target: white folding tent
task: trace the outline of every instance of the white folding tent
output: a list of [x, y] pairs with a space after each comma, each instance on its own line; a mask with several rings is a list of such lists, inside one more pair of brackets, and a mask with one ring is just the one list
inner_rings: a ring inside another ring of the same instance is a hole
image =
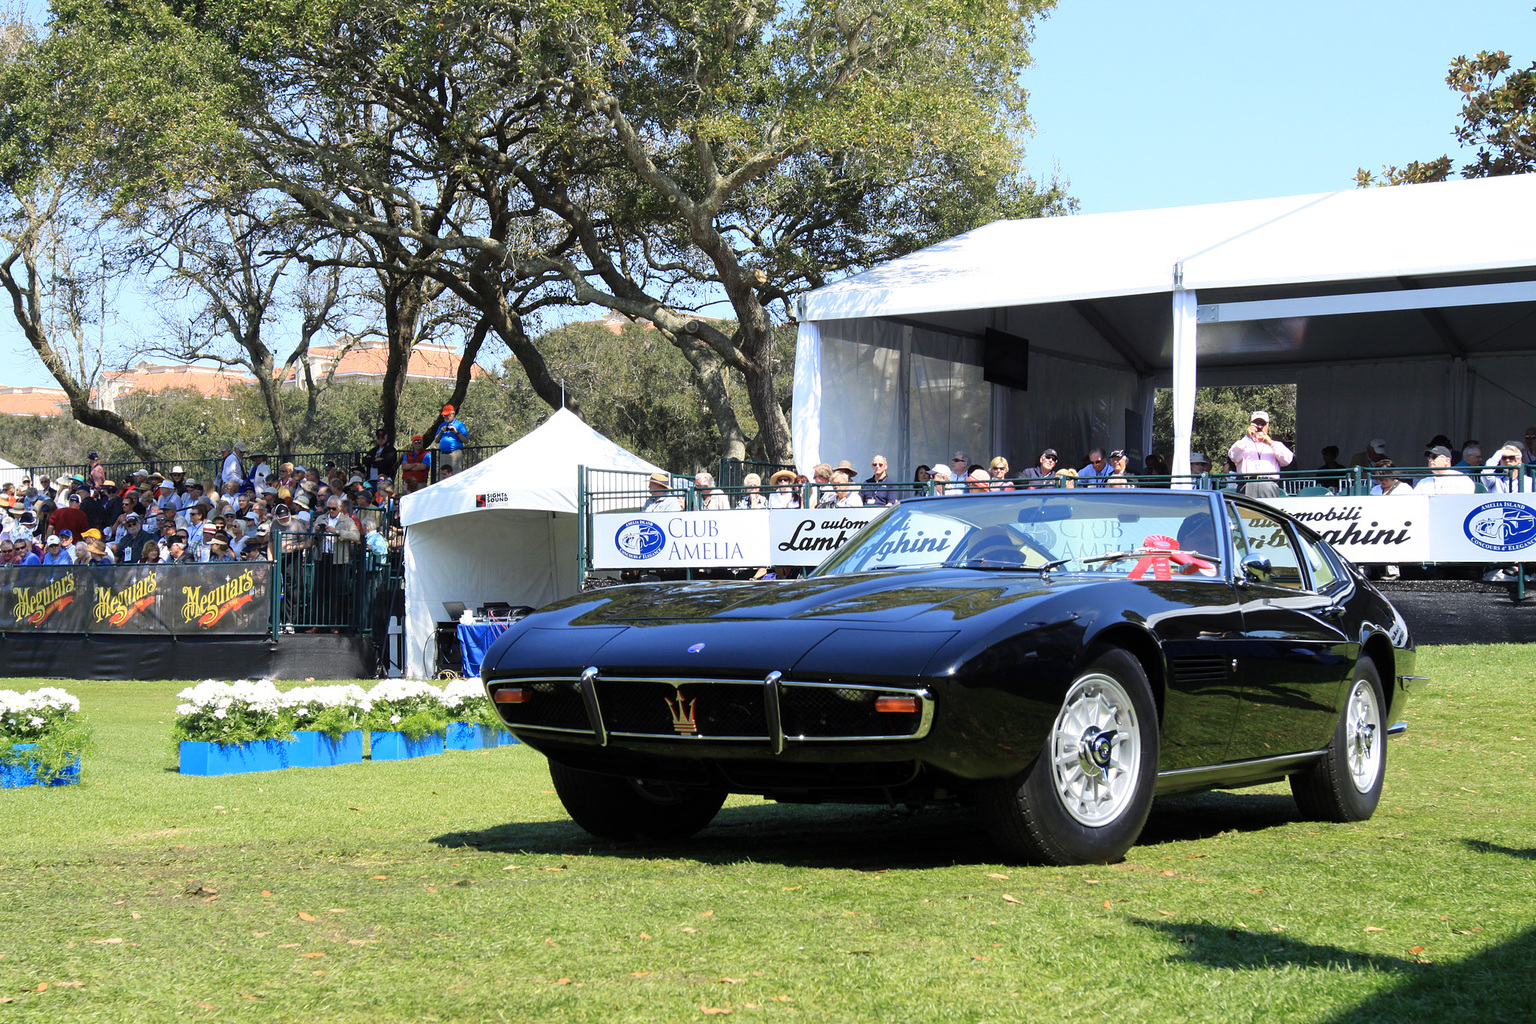
[[21, 481], [26, 474], [22, 468], [4, 458], [0, 458], [0, 484], [9, 482], [19, 486]]
[[446, 620], [444, 601], [476, 606], [492, 601], [535, 607], [578, 592], [577, 535], [578, 467], [651, 473], [658, 469], [594, 431], [572, 412], [561, 408], [536, 430], [470, 469], [401, 499], [401, 520], [406, 530], [404, 557], [406, 589], [406, 665], [409, 676], [426, 678], [433, 667], [432, 644], [436, 622]]
[[[1020, 469], [1049, 444], [1071, 459], [1092, 445], [1117, 447], [1150, 439], [1153, 389], [1173, 387], [1175, 432], [1174, 472], [1186, 472], [1197, 365], [1200, 385], [1294, 382], [1298, 385], [1298, 454], [1310, 465], [1326, 443], [1350, 452], [1381, 436], [1401, 464], [1418, 464], [1424, 442], [1438, 432], [1497, 445], [1536, 421], [1536, 174], [1135, 212], [997, 222], [808, 294], [801, 301], [794, 390], [794, 448], [798, 465], [885, 452], [904, 471], [964, 447], [974, 458], [1007, 453]], [[989, 364], [1011, 362], [1015, 378], [1027, 339], [1027, 388], [984, 382]]]

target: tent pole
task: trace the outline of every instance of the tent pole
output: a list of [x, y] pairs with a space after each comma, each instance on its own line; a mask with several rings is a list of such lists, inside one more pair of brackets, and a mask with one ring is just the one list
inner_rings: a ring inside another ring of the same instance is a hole
[[1173, 420], [1174, 442], [1171, 470], [1175, 476], [1187, 476], [1190, 472], [1191, 443], [1196, 384], [1197, 297], [1195, 292], [1186, 290], [1183, 284], [1183, 262], [1175, 264], [1172, 299], [1173, 339]]

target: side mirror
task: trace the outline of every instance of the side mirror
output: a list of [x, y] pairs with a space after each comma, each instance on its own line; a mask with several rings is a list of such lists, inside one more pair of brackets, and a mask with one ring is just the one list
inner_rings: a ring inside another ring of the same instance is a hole
[[1267, 582], [1274, 573], [1270, 559], [1265, 556], [1255, 553], [1251, 553], [1244, 556], [1240, 561], [1244, 582]]

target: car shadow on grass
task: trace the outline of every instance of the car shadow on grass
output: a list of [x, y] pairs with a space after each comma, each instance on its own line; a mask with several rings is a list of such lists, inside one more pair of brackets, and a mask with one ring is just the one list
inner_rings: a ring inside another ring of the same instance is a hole
[[1274, 971], [1295, 968], [1332, 972], [1381, 974], [1397, 982], [1361, 1003], [1341, 1011], [1324, 1024], [1357, 1024], [1362, 1021], [1424, 1020], [1442, 1024], [1487, 1024], [1491, 1022], [1526, 1022], [1536, 1019], [1536, 989], [1529, 984], [1529, 965], [1536, 956], [1536, 929], [1528, 929], [1509, 940], [1462, 959], [1439, 961], [1429, 953], [1384, 954], [1305, 942], [1282, 935], [1202, 923], [1132, 919], [1129, 923], [1165, 934], [1173, 948], [1168, 959], [1191, 963], [1221, 971]]
[[[764, 803], [725, 807], [710, 826], [689, 839], [666, 842], [616, 842], [593, 837], [568, 819], [508, 823], [481, 830], [444, 833], [430, 841], [448, 848], [473, 847], [487, 852], [598, 855], [632, 858], [683, 857], [705, 863], [729, 864], [748, 860], [804, 867], [846, 868], [854, 870], [913, 869], [960, 864], [996, 864], [1010, 861], [986, 833], [978, 813], [965, 806], [947, 805], [912, 810], [837, 804], [803, 805]], [[1207, 793], [1158, 801], [1131, 857], [1145, 856], [1145, 848], [1164, 843], [1203, 840], [1225, 832], [1254, 832], [1293, 822], [1299, 816], [1290, 796]]]
[[1240, 791], [1213, 791], [1158, 799], [1137, 843], [1138, 847], [1162, 843], [1207, 839], [1225, 832], [1254, 833], [1295, 823], [1302, 817], [1293, 797], [1284, 793], [1260, 793]]
[[1473, 839], [1464, 839], [1463, 843], [1474, 852], [1482, 853], [1501, 854], [1523, 860], [1536, 860], [1536, 849], [1531, 848], [1521, 849], [1506, 847], [1481, 840]]

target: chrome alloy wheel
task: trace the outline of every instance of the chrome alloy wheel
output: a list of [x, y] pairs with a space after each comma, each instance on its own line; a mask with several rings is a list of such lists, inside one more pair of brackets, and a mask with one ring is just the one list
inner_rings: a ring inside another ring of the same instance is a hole
[[1094, 828], [1114, 821], [1130, 805], [1140, 770], [1142, 753], [1141, 734], [1131, 697], [1119, 682], [1106, 674], [1088, 674], [1077, 679], [1068, 692], [1051, 735], [1052, 774], [1057, 793], [1065, 810], [1078, 822]]
[[1348, 700], [1345, 713], [1345, 752], [1351, 779], [1356, 790], [1363, 793], [1368, 792], [1374, 787], [1382, 769], [1383, 750], [1380, 709], [1375, 688], [1368, 680], [1356, 680]]

